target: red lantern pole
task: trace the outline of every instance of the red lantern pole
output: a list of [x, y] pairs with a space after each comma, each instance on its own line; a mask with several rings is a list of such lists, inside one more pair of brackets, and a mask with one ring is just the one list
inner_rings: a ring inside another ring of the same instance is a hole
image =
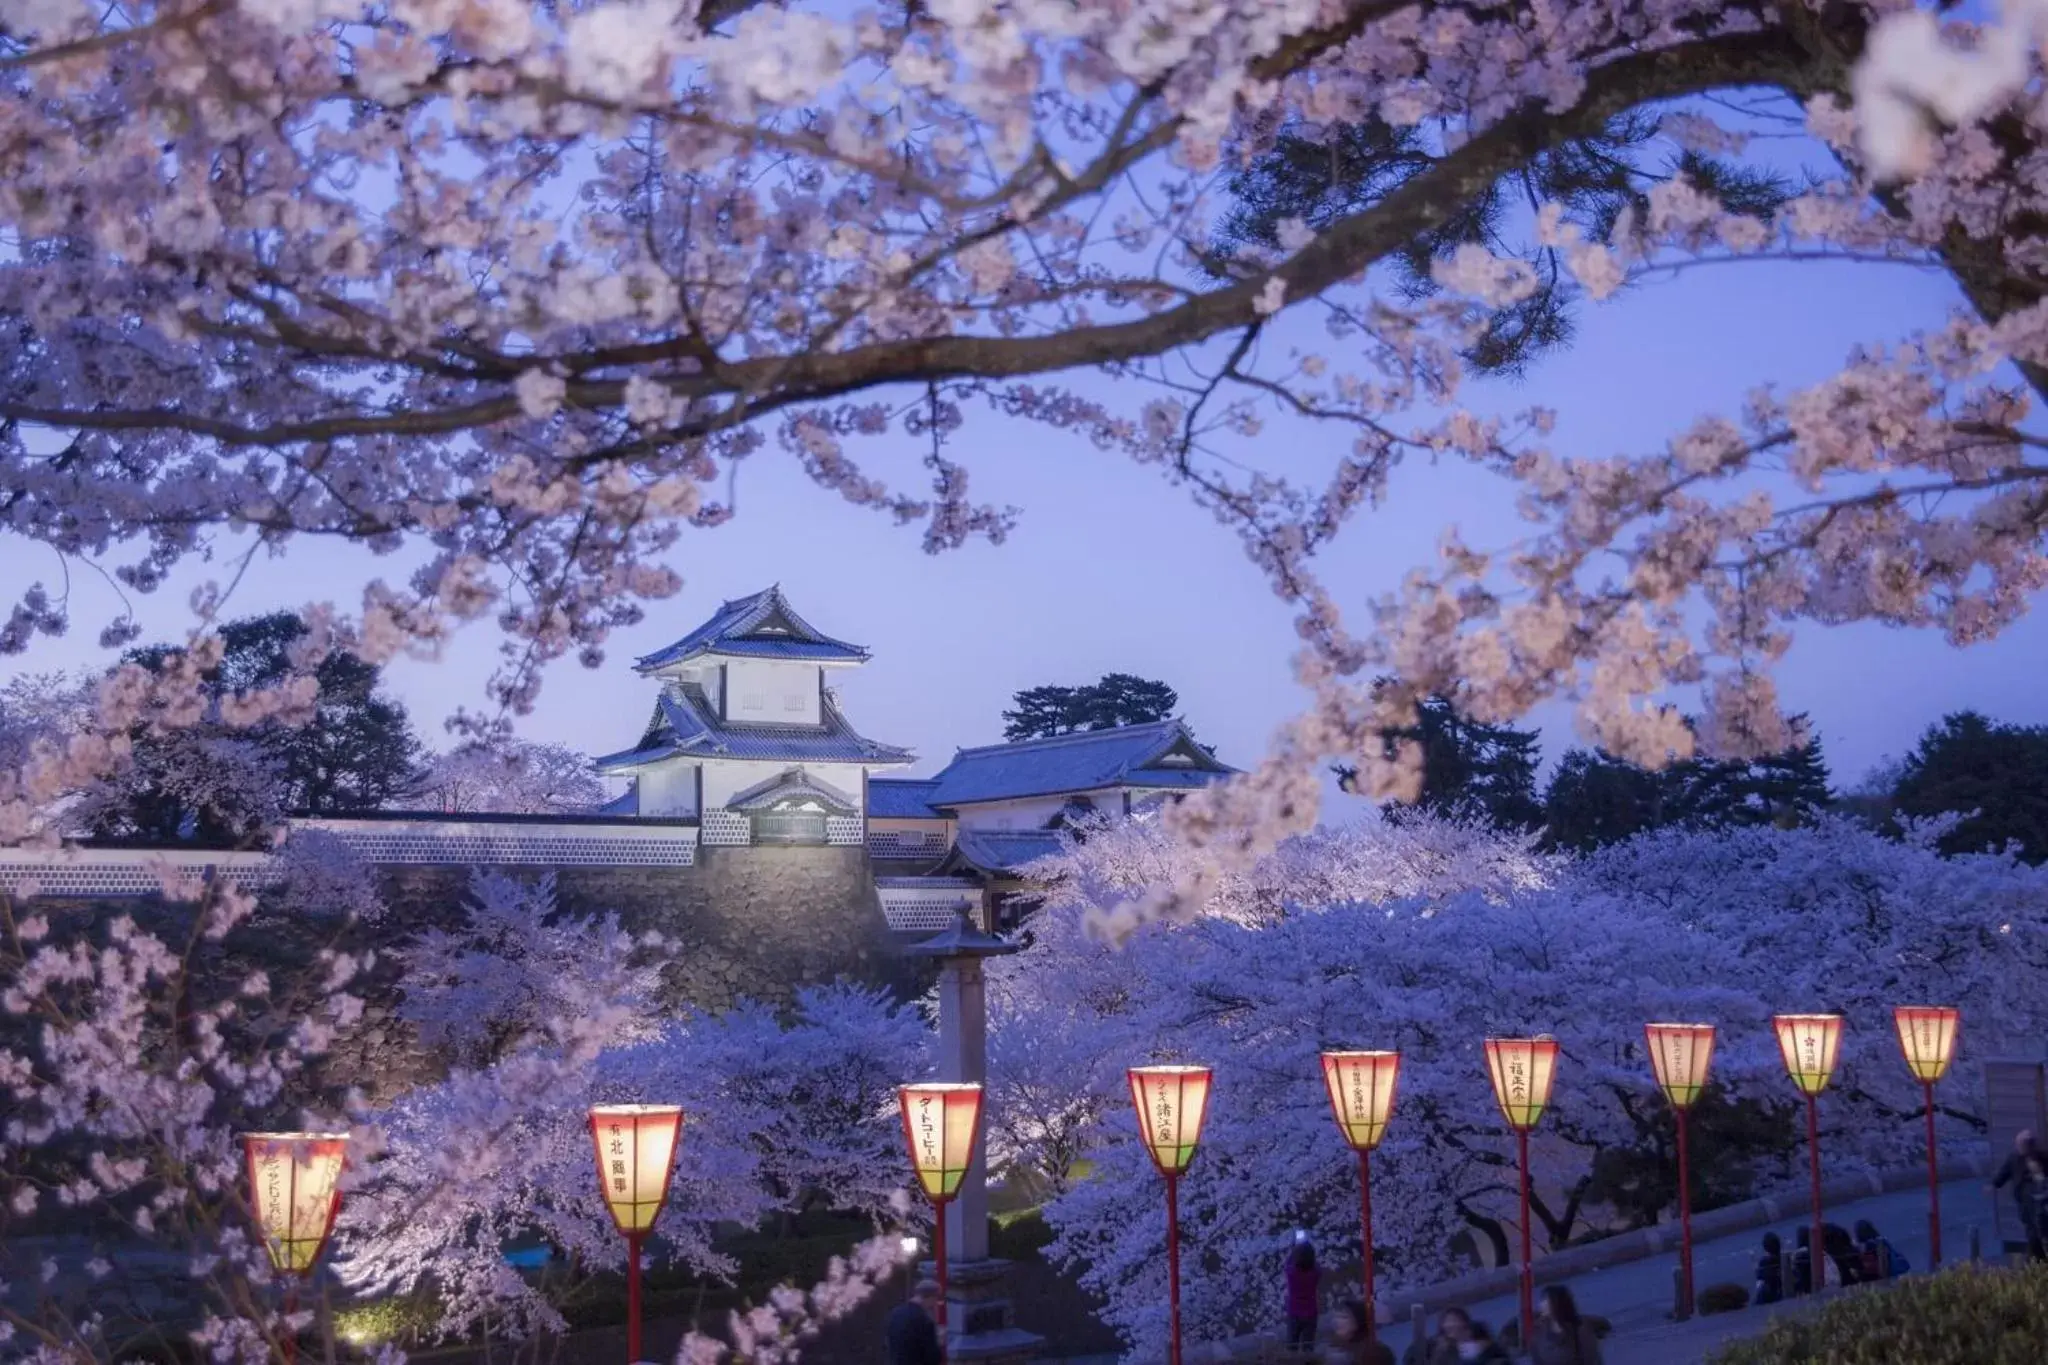
[[1358, 1151], [1360, 1174], [1362, 1236], [1362, 1261], [1363, 1301], [1366, 1317], [1365, 1328], [1368, 1341], [1376, 1338], [1377, 1322], [1375, 1296], [1375, 1257], [1372, 1224], [1372, 1206], [1370, 1188], [1370, 1148], [1362, 1148]]
[[642, 1348], [642, 1256], [643, 1234], [629, 1233], [626, 1238], [628, 1250], [627, 1285], [628, 1330], [628, 1351], [630, 1365], [636, 1365], [644, 1359]]
[[948, 1348], [949, 1304], [949, 1282], [946, 1234], [946, 1199], [936, 1197], [933, 1201], [935, 1216], [933, 1244], [936, 1280], [939, 1298], [936, 1323], [942, 1356]]
[[615, 1225], [627, 1244], [627, 1365], [638, 1365], [642, 1360], [642, 1266], [644, 1243], [666, 1202], [684, 1113], [677, 1106], [654, 1104], [592, 1105], [587, 1113], [602, 1195]]
[[1530, 1174], [1528, 1150], [1528, 1129], [1517, 1127], [1520, 1186], [1520, 1232], [1521, 1266], [1519, 1282], [1521, 1334], [1519, 1341], [1526, 1352], [1532, 1339], [1534, 1312], [1531, 1218]]
[[1169, 1365], [1180, 1365], [1182, 1345], [1180, 1303], [1180, 1234], [1178, 1208], [1178, 1180], [1192, 1161], [1205, 1119], [1212, 1074], [1209, 1068], [1189, 1064], [1131, 1067], [1127, 1073], [1144, 1147], [1166, 1184], [1169, 1309]]
[[1170, 1173], [1165, 1176], [1167, 1224], [1167, 1248], [1170, 1310], [1170, 1350], [1169, 1365], [1181, 1365], [1182, 1339], [1180, 1293], [1180, 1241], [1177, 1192], [1178, 1175]]
[[1681, 1285], [1682, 1299], [1681, 1318], [1690, 1318], [1695, 1296], [1689, 1189], [1689, 1109], [1681, 1108], [1675, 1112], [1677, 1139], [1681, 1236]]
[[1926, 1107], [1926, 1144], [1928, 1175], [1930, 1246], [1930, 1268], [1938, 1268], [1941, 1261], [1941, 1233], [1938, 1164], [1933, 1081], [1923, 1082]]
[[1324, 1079], [1340, 1134], [1358, 1154], [1361, 1210], [1363, 1304], [1366, 1314], [1365, 1330], [1369, 1340], [1377, 1335], [1375, 1264], [1370, 1186], [1370, 1153], [1382, 1141], [1392, 1113], [1400, 1063], [1398, 1051], [1324, 1051], [1321, 1056]]
[[1946, 1072], [1953, 1058], [1960, 1021], [1960, 1010], [1951, 1006], [1902, 1006], [1894, 1009], [1895, 1028], [1909, 1069], [1924, 1088], [1929, 1200], [1930, 1263], [1938, 1268], [1941, 1258], [1938, 1155], [1933, 1088]]
[[1825, 1282], [1825, 1248], [1823, 1230], [1822, 1182], [1817, 1109], [1817, 1092], [1807, 1092], [1807, 1124], [1810, 1164], [1811, 1192], [1812, 1243], [1809, 1253], [1809, 1281], [1812, 1294], [1820, 1294]]

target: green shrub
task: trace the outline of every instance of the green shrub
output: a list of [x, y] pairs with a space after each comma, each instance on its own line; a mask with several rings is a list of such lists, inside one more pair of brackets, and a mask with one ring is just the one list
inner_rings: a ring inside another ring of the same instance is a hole
[[2039, 1365], [2048, 1355], [2048, 1266], [2035, 1265], [2019, 1270], [1990, 1270], [1967, 1266], [1929, 1276], [1894, 1281], [1889, 1287], [1851, 1291], [1809, 1317], [1777, 1320], [1762, 1336], [1731, 1346], [1712, 1358], [1715, 1365], [1978, 1365]]
[[1697, 1310], [1703, 1316], [1740, 1310], [1748, 1305], [1749, 1291], [1739, 1284], [1727, 1283], [1718, 1283], [1706, 1287], [1697, 1296]]
[[387, 1298], [344, 1305], [333, 1310], [333, 1324], [336, 1337], [352, 1346], [367, 1347], [416, 1341], [436, 1328], [441, 1318], [441, 1305], [431, 1296], [422, 1294]]

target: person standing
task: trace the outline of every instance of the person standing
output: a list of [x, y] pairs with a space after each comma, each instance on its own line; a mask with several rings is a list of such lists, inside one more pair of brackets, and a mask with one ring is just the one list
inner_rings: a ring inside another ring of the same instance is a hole
[[1785, 1294], [1782, 1240], [1773, 1231], [1763, 1235], [1760, 1253], [1756, 1268], [1756, 1282], [1752, 1300], [1757, 1304], [1770, 1304], [1782, 1301]]
[[1319, 1311], [1320, 1273], [1312, 1244], [1303, 1239], [1296, 1243], [1289, 1254], [1284, 1275], [1284, 1309], [1287, 1325], [1287, 1347], [1290, 1352], [1305, 1353], [1314, 1349]]
[[895, 1308], [888, 1317], [885, 1329], [889, 1365], [942, 1365], [944, 1355], [935, 1320], [939, 1291], [936, 1281], [927, 1278], [916, 1285], [911, 1299]]
[[1604, 1365], [1597, 1331], [1579, 1313], [1573, 1296], [1564, 1285], [1546, 1286], [1541, 1295], [1539, 1316], [1530, 1342], [1530, 1358], [1534, 1365]]
[[1994, 1193], [2009, 1183], [2014, 1185], [2014, 1194], [2031, 1259], [2048, 1261], [2048, 1245], [2044, 1245], [2048, 1229], [2044, 1229], [2044, 1215], [2048, 1215], [2048, 1155], [2044, 1155], [2031, 1130], [2022, 1130], [2015, 1135], [2014, 1148], [1993, 1178], [1989, 1188]]

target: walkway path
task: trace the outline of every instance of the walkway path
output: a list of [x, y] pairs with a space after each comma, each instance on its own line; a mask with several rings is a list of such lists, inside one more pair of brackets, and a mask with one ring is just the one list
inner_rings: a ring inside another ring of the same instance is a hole
[[[1615, 1325], [1605, 1353], [1608, 1365], [1691, 1365], [1725, 1342], [1762, 1331], [1775, 1311], [1803, 1311], [1808, 1304], [1781, 1305], [1677, 1323], [1672, 1322], [1674, 1253], [1588, 1273], [1570, 1283], [1582, 1311], [1607, 1317]], [[1919, 1271], [1928, 1265], [1927, 1195], [1923, 1187], [1827, 1208], [1826, 1218], [1846, 1228], [1859, 1219], [1869, 1219]], [[1952, 1182], [1941, 1187], [1945, 1264], [1967, 1259], [1971, 1226], [1979, 1228], [1986, 1258], [1998, 1259], [1990, 1199], [1978, 1180]], [[1763, 1228], [1700, 1243], [1695, 1248], [1695, 1280], [1698, 1287], [1726, 1282], [1751, 1287]], [[1472, 1305], [1472, 1314], [1496, 1329], [1514, 1320], [1519, 1308], [1513, 1293]], [[1409, 1325], [1390, 1324], [1381, 1335], [1399, 1356], [1409, 1343]], [[1799, 1222], [1773, 1227], [1790, 1249]]]

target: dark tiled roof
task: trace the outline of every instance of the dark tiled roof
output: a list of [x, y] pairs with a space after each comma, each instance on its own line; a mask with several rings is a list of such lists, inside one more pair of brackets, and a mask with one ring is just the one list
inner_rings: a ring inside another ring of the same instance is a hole
[[962, 829], [956, 837], [956, 857], [984, 872], [996, 875], [1016, 875], [1027, 863], [1063, 851], [1057, 831], [973, 831]]
[[771, 809], [776, 803], [788, 799], [812, 798], [841, 813], [857, 813], [860, 805], [856, 799], [798, 767], [789, 769], [733, 795], [726, 803], [726, 808], [749, 813]]
[[868, 801], [867, 812], [870, 817], [916, 819], [944, 819], [943, 815], [930, 806], [927, 799], [937, 784], [936, 779], [870, 778], [868, 785]]
[[642, 672], [681, 662], [700, 654], [827, 661], [864, 662], [870, 657], [866, 648], [829, 637], [813, 628], [790, 608], [777, 585], [758, 593], [724, 603], [710, 619], [678, 641], [635, 661]]
[[594, 760], [600, 771], [620, 771], [671, 756], [776, 760], [792, 762], [907, 763], [915, 757], [909, 750], [866, 739], [853, 730], [828, 691], [823, 700], [823, 726], [743, 725], [721, 721], [702, 690], [693, 684], [665, 685], [646, 733], [635, 748]]
[[[962, 750], [936, 778], [926, 801], [936, 808], [1126, 786], [1182, 789], [1202, 787], [1234, 772], [1201, 750], [1181, 721], [1170, 720]], [[1154, 766], [1175, 752], [1192, 760], [1184, 766]]]

